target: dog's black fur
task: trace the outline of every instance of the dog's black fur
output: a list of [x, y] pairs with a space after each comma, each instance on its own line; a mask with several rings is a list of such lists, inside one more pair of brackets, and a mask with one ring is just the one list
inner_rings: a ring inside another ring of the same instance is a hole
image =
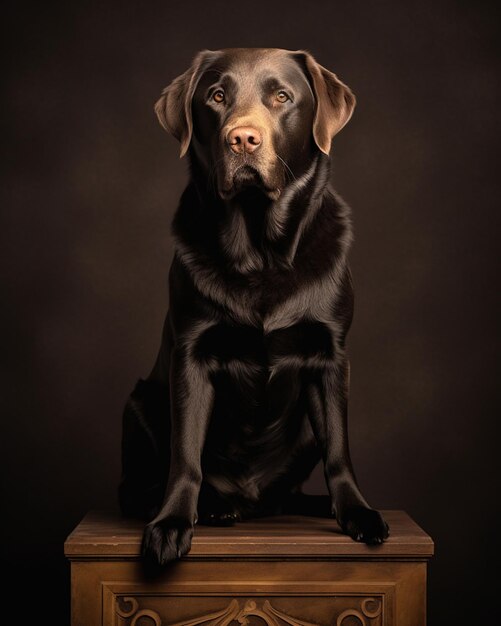
[[[189, 551], [195, 523], [234, 524], [238, 519], [288, 512], [332, 515], [353, 539], [380, 544], [388, 535], [388, 527], [378, 511], [371, 509], [359, 491], [350, 460], [347, 431], [347, 404], [349, 385], [349, 365], [344, 346], [353, 311], [353, 286], [346, 258], [352, 237], [349, 207], [329, 188], [330, 140], [350, 118], [355, 102], [352, 92], [333, 74], [318, 64], [308, 51], [239, 48], [199, 52], [190, 69], [171, 83], [155, 107], [162, 125], [181, 141], [181, 154], [189, 153], [191, 179], [183, 194], [172, 224], [175, 252], [169, 276], [170, 302], [158, 358], [149, 378], [139, 380], [124, 410], [122, 453], [123, 473], [119, 493], [123, 514], [147, 519], [142, 548], [144, 557], [160, 565]], [[319, 460], [323, 459], [330, 499], [311, 502], [299, 489]], [[228, 143], [228, 130], [244, 123], [259, 129], [261, 145], [244, 148]]]

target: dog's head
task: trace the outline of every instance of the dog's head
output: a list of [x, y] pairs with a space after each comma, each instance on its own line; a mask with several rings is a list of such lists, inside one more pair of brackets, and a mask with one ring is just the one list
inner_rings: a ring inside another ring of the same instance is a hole
[[215, 174], [219, 196], [228, 200], [247, 186], [259, 187], [270, 199], [277, 199], [287, 184], [306, 171], [315, 151], [329, 154], [333, 136], [350, 120], [355, 104], [355, 97], [349, 88], [338, 79], [336, 75], [320, 65], [307, 50], [290, 51], [274, 48], [229, 48], [216, 51], [204, 50], [196, 55], [190, 68], [167, 86], [154, 108], [162, 126], [181, 142], [180, 158], [184, 156], [191, 146], [194, 155], [210, 177]]

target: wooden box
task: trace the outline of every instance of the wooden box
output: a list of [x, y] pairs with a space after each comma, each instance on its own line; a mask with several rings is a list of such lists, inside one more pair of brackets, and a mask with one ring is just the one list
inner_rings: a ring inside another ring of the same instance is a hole
[[384, 626], [423, 626], [426, 622], [426, 577], [427, 561], [433, 554], [433, 540], [402, 511], [384, 511], [392, 535], [384, 545], [371, 547], [354, 541], [340, 532], [334, 520], [294, 516], [273, 517], [239, 523], [231, 528], [196, 527], [191, 552], [179, 561], [168, 566], [159, 579], [145, 580], [138, 556], [143, 526], [109, 514], [89, 513], [65, 542], [65, 553], [71, 562], [72, 626]]

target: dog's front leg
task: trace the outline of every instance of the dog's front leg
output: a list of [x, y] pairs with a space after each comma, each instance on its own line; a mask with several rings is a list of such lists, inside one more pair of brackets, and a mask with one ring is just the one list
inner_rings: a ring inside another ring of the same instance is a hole
[[183, 555], [189, 551], [197, 514], [197, 501], [202, 479], [201, 456], [214, 400], [214, 390], [206, 368], [189, 354], [187, 349], [176, 348], [171, 351], [170, 366], [171, 416], [171, 455], [168, 480], [164, 500], [160, 510], [156, 517], [146, 526], [143, 537], [142, 550], [143, 557], [149, 562], [162, 565]]
[[348, 373], [349, 363], [345, 358], [331, 359], [323, 366], [310, 374], [307, 385], [308, 412], [313, 431], [321, 448], [324, 464], [324, 472], [331, 499], [332, 511], [344, 532], [350, 535], [353, 539], [367, 543], [380, 543], [388, 537], [388, 526], [378, 511], [371, 509], [362, 495], [357, 484], [351, 462], [349, 450], [347, 422]]

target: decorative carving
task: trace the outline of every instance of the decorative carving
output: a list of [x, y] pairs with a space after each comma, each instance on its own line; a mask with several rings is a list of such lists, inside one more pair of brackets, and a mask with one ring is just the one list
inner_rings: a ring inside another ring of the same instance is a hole
[[226, 608], [216, 613], [209, 614], [196, 618], [187, 622], [179, 622], [169, 626], [197, 626], [211, 621], [211, 626], [224, 626], [228, 625], [233, 621], [234, 621], [239, 612], [239, 602], [234, 598]]
[[[162, 621], [158, 613], [149, 609], [143, 609], [139, 610], [139, 605], [136, 599], [132, 597], [119, 597], [116, 607], [116, 612], [118, 616], [125, 619], [132, 618], [131, 621], [127, 622], [128, 626], [135, 626], [138, 624], [138, 620], [144, 617], [152, 620], [154, 626], [162, 626]], [[123, 604], [130, 604], [130, 609], [123, 608]]]
[[[336, 622], [336, 626], [343, 626], [343, 621], [348, 617], [353, 617], [357, 618], [362, 626], [372, 626], [372, 624], [380, 624], [379, 618], [375, 623], [373, 620], [380, 617], [382, 610], [382, 604], [379, 600], [372, 598], [367, 598], [361, 601], [361, 610], [353, 609], [348, 609], [342, 612], [338, 617]], [[374, 604], [374, 609], [369, 607]], [[368, 618], [369, 622], [365, 619]]]
[[[259, 609], [255, 600], [247, 599], [241, 609], [240, 602], [236, 599], [231, 600], [227, 607], [216, 612], [197, 617], [190, 620], [167, 625], [162, 623], [162, 619], [158, 613], [149, 609], [139, 609], [139, 602], [134, 597], [119, 597], [116, 606], [116, 615], [126, 621], [126, 626], [139, 626], [138, 621], [142, 618], [149, 618], [152, 626], [200, 626], [206, 624], [213, 626], [229, 626], [233, 624], [243, 626], [249, 626], [249, 617], [258, 617], [268, 626], [283, 626], [284, 622], [288, 626], [320, 626], [286, 614], [272, 606], [269, 600], [265, 599]], [[377, 626], [381, 623], [379, 619], [382, 613], [382, 604], [379, 598], [366, 598], [361, 601], [360, 609], [352, 608], [345, 610], [337, 616], [336, 626], [342, 626], [346, 618], [353, 617], [357, 619], [362, 626]]]
[[250, 599], [245, 601], [244, 607], [240, 610], [240, 603], [234, 598], [227, 607], [221, 612], [203, 616], [187, 622], [179, 622], [169, 626], [198, 626], [210, 622], [211, 626], [227, 626], [235, 622], [243, 626], [249, 626], [249, 617], [257, 617], [263, 620], [266, 626], [282, 626], [281, 622], [277, 621], [276, 617], [291, 626], [320, 626], [291, 617], [272, 607], [268, 600], [263, 601], [262, 608], [258, 608], [256, 602]]

